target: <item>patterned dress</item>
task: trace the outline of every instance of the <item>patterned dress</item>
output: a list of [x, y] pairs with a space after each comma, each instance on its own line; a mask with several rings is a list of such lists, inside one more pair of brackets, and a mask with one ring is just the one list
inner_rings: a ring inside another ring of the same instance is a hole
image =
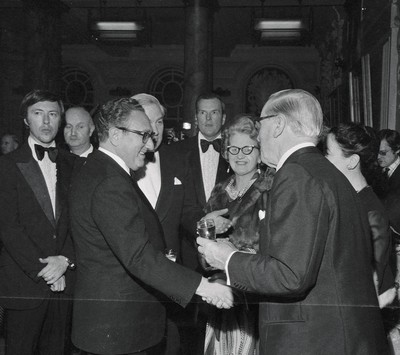
[[[267, 200], [267, 194], [271, 187], [273, 178], [273, 170], [268, 168], [265, 172], [258, 173], [253, 177], [251, 186], [244, 192], [235, 196], [230, 189], [235, 180], [234, 176], [215, 186], [206, 207], [206, 213], [228, 207], [229, 213], [228, 218], [232, 221], [233, 227], [223, 235], [217, 237], [227, 237], [240, 251], [258, 253], [259, 239], [259, 223], [263, 216]], [[242, 293], [236, 301], [236, 305], [228, 310], [221, 310], [213, 308], [210, 313], [207, 324], [204, 354], [209, 355], [252, 355], [257, 353], [258, 333], [257, 329], [258, 319], [258, 304], [256, 295]], [[218, 282], [225, 282], [223, 273], [221, 273]]]

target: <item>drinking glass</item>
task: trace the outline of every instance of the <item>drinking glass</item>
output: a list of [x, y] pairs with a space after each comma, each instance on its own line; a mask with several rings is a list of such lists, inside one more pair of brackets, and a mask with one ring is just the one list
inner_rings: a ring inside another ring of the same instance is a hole
[[214, 221], [211, 219], [204, 219], [197, 222], [197, 232], [199, 236], [208, 239], [214, 240], [216, 239], [215, 226]]
[[175, 250], [171, 249], [165, 249], [165, 256], [170, 260], [174, 262], [176, 262], [177, 256], [177, 252]]

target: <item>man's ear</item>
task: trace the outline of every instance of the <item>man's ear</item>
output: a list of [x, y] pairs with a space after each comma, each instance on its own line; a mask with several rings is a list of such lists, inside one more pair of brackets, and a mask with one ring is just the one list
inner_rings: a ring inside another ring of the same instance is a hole
[[26, 118], [24, 118], [24, 122], [27, 127], [29, 127], [29, 124]]
[[90, 131], [88, 132], [90, 132], [89, 136], [91, 137], [95, 129], [95, 126], [94, 125], [90, 125]]
[[224, 125], [226, 118], [226, 116], [225, 112], [222, 116], [222, 125]]
[[110, 143], [114, 146], [118, 146], [120, 142], [122, 136], [122, 132], [121, 130], [116, 128], [117, 127], [113, 127], [109, 129], [109, 139]]
[[357, 167], [360, 162], [360, 158], [358, 154], [354, 154], [349, 157], [350, 158], [347, 165], [347, 169], [349, 170], [353, 170]]
[[287, 124], [286, 119], [283, 115], [279, 114], [274, 118], [271, 119], [275, 119], [276, 123], [275, 129], [274, 129], [273, 133], [273, 137], [276, 138], [280, 136], [283, 132]]

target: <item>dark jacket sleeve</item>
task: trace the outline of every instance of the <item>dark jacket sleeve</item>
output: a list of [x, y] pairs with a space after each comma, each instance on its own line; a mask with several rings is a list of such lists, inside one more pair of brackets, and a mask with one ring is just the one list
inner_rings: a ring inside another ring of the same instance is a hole
[[267, 253], [251, 255], [239, 252], [232, 255], [228, 265], [228, 271], [231, 285], [240, 289], [273, 296], [301, 297], [307, 294], [315, 285], [329, 231], [329, 224], [330, 212], [323, 188], [317, 181], [307, 174], [302, 167], [292, 163], [290, 169], [285, 169], [284, 176], [275, 181], [274, 192], [268, 205], [266, 220], [270, 221], [268, 225], [269, 229], [265, 228], [263, 232], [269, 234], [263, 237], [267, 242]]
[[[3, 246], [14, 261], [33, 281], [38, 282], [42, 279], [36, 276], [43, 267], [38, 258], [46, 257], [38, 245], [35, 244], [29, 236], [29, 232], [20, 220], [19, 202], [21, 204], [21, 198], [19, 197], [18, 182], [20, 179], [17, 175], [19, 173], [14, 162], [4, 156], [0, 161], [0, 227], [0, 235]], [[38, 230], [41, 227], [37, 225]], [[38, 204], [36, 207], [41, 208]], [[41, 224], [38, 220], [37, 224]]]
[[156, 250], [151, 243], [147, 234], [145, 223], [141, 214], [140, 199], [133, 187], [120, 177], [114, 176], [104, 180], [97, 188], [92, 198], [92, 209], [91, 213], [95, 222], [107, 243], [115, 256], [131, 275], [163, 293], [176, 302], [184, 306], [190, 301], [200, 283], [201, 275], [168, 260], [161, 251]]

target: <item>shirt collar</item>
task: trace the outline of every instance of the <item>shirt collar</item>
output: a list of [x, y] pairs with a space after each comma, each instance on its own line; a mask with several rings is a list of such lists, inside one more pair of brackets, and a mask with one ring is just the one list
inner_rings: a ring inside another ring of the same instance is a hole
[[35, 144], [43, 146], [47, 148], [48, 147], [56, 147], [55, 141], [54, 140], [49, 144], [47, 144], [47, 145], [34, 139], [31, 135], [29, 135], [28, 140], [28, 144], [32, 152], [32, 154], [33, 158], [37, 161], [39, 161], [36, 154], [34, 146], [35, 146]]
[[81, 157], [86, 157], [91, 153], [93, 152], [93, 148], [94, 149], [92, 144], [90, 144], [90, 146], [86, 151], [79, 155]]
[[298, 150], [305, 147], [315, 147], [315, 144], [311, 142], [304, 142], [306, 143], [301, 143], [294, 146], [284, 153], [280, 159], [277, 165], [276, 170], [277, 171], [280, 169], [285, 162], [290, 156], [291, 155]]
[[207, 139], [203, 134], [199, 131], [198, 137], [199, 136], [198, 142], [200, 145], [200, 140], [203, 139], [208, 141], [212, 141], [216, 139], [220, 139], [221, 137], [221, 133], [220, 133], [212, 140]]
[[120, 157], [108, 150], [102, 147], [99, 147], [98, 150], [103, 152], [103, 153], [107, 155], [111, 158], [122, 168], [126, 171], [129, 176], [130, 174], [130, 170], [129, 168], [124, 161]]
[[389, 177], [400, 164], [400, 158], [398, 155], [397, 159], [387, 168], [389, 169], [388, 173]]

